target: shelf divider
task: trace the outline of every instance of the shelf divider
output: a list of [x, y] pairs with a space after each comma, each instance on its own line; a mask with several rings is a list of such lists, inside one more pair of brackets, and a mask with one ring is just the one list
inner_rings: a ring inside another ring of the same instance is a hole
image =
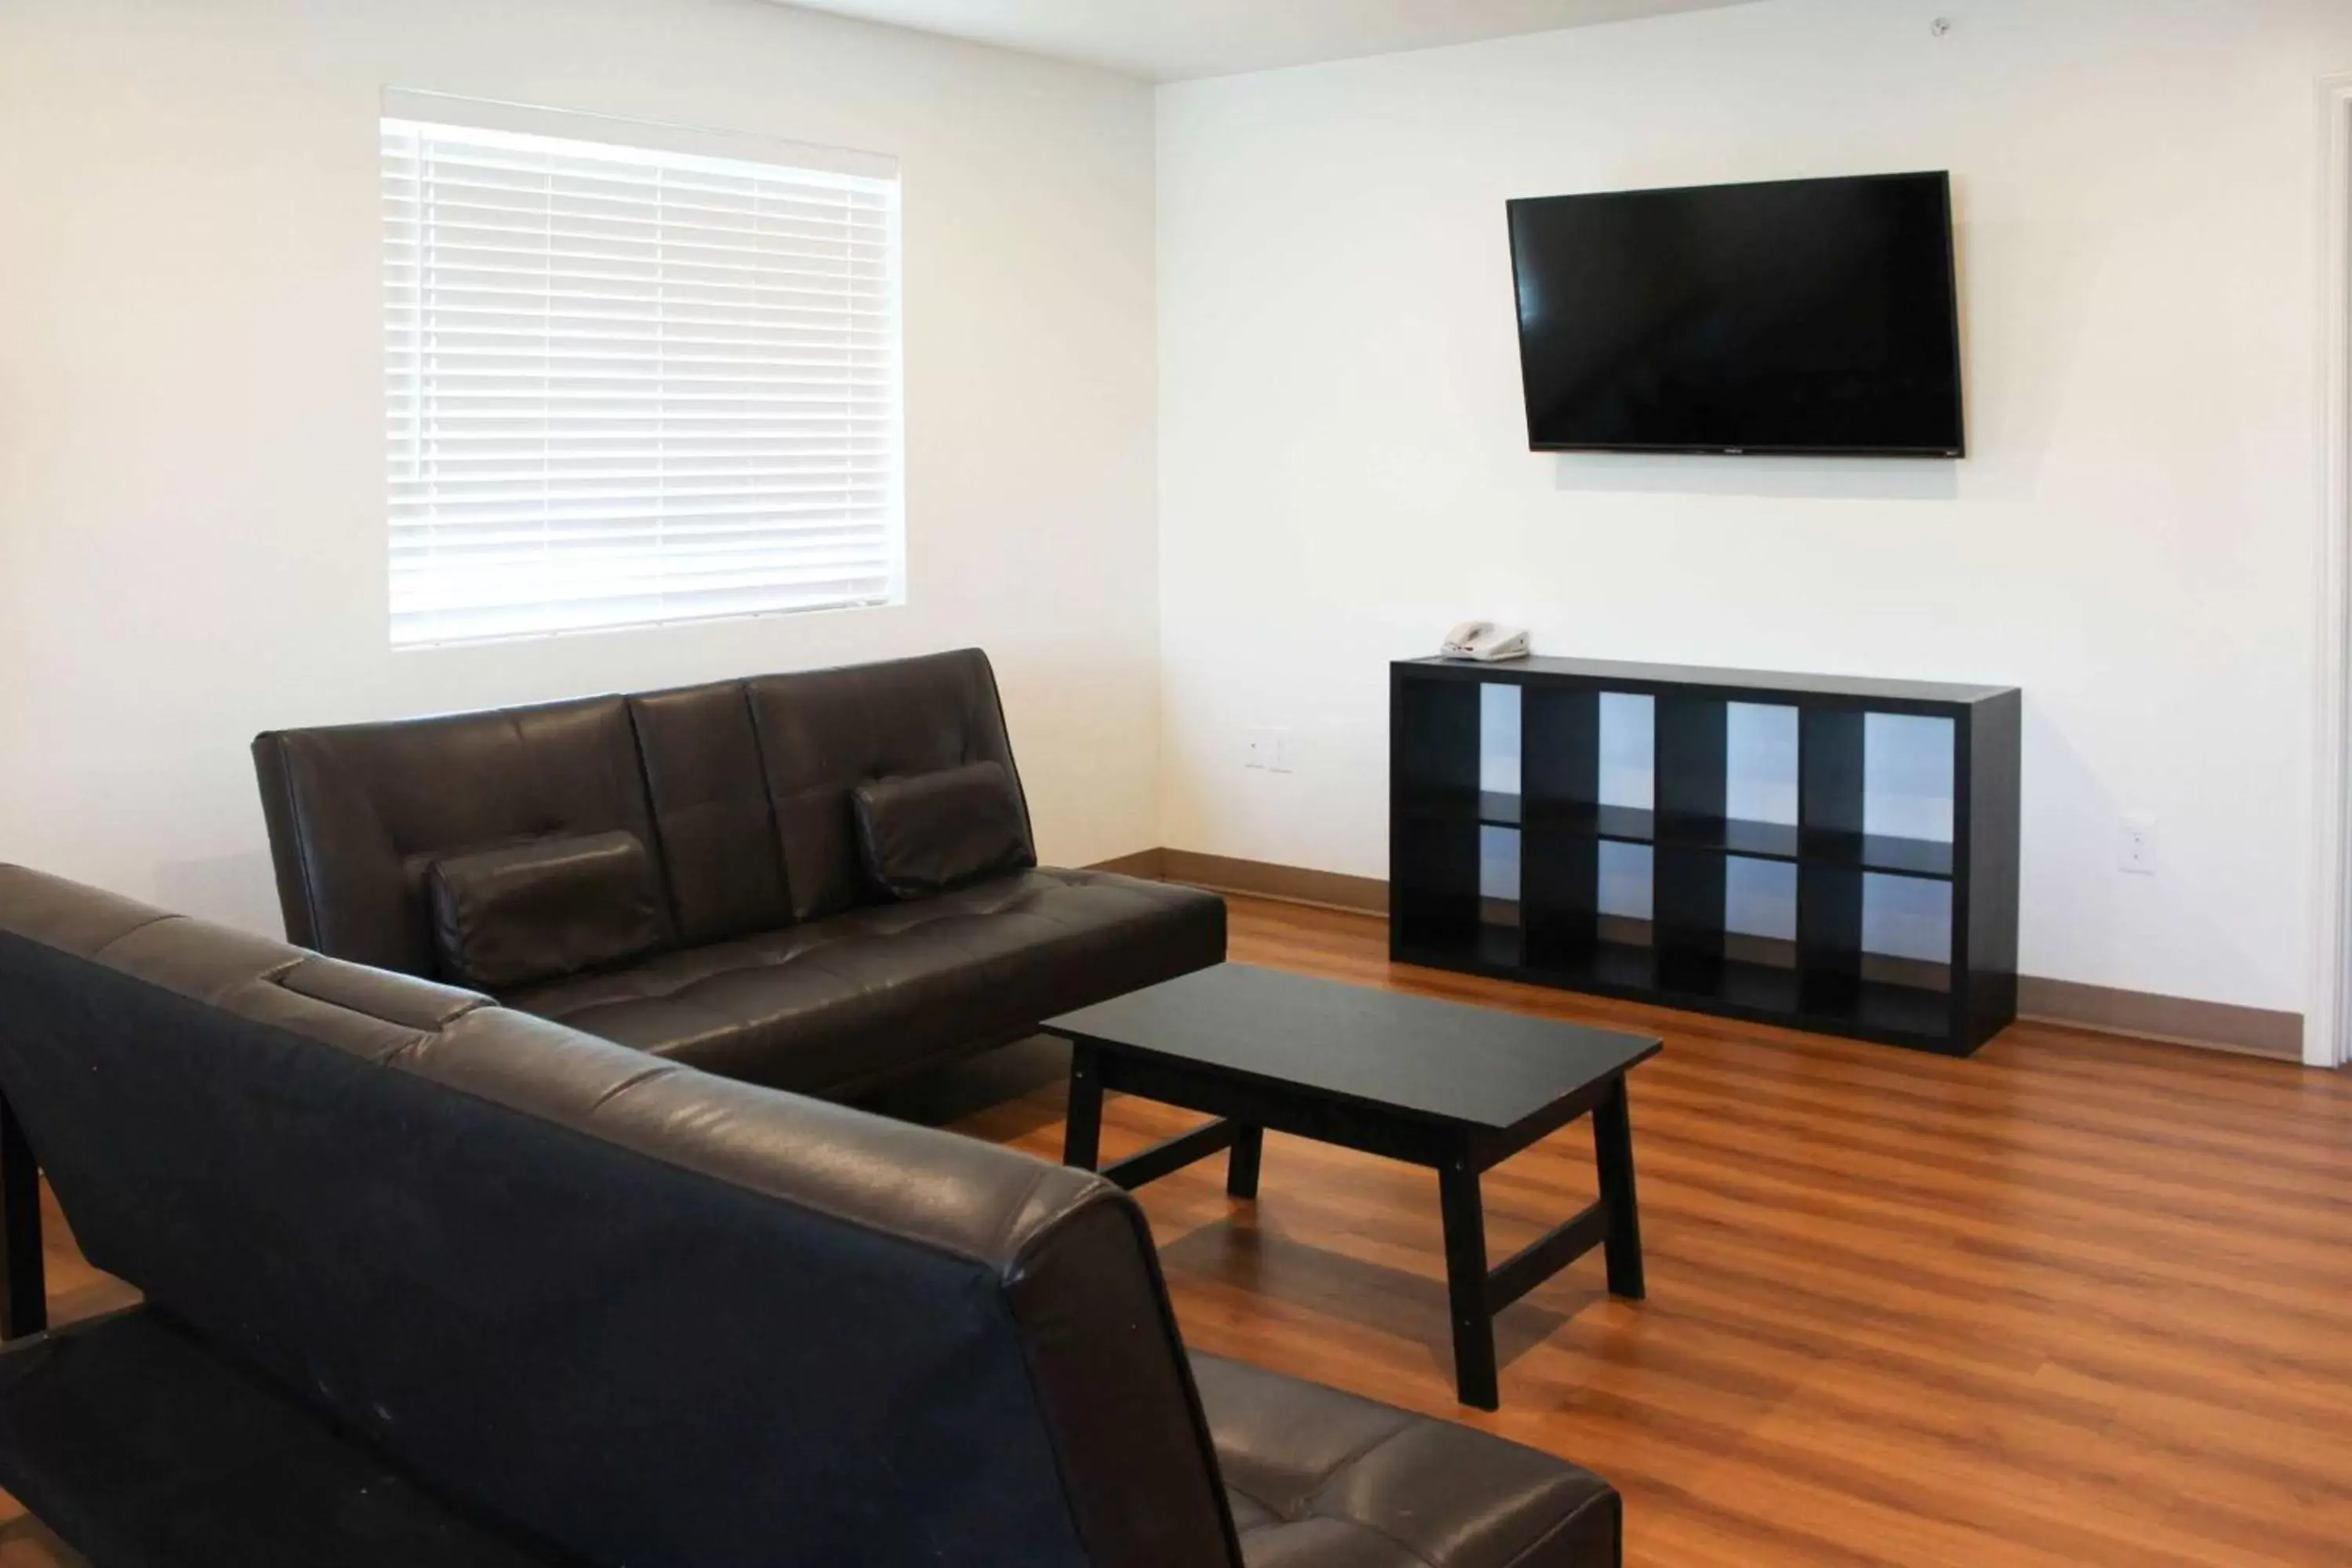
[[1727, 717], [1726, 701], [1715, 697], [1677, 693], [1659, 696], [1654, 702], [1654, 782], [1657, 842], [1653, 859], [1653, 916], [1662, 986], [1706, 994], [1717, 988], [1725, 949], [1726, 859], [1719, 847], [1706, 847], [1709, 830], [1726, 816], [1727, 770]]
[[1798, 962], [1802, 1002], [1809, 1010], [1839, 1014], [1853, 1007], [1860, 990], [1863, 936], [1863, 879], [1860, 852], [1864, 817], [1865, 715], [1859, 710], [1800, 706], [1799, 808], [1801, 841], [1816, 847], [1852, 844], [1857, 850], [1850, 865], [1840, 856], [1801, 863], [1798, 893]]
[[1600, 693], [1588, 689], [1535, 687], [1523, 689], [1521, 700], [1521, 918], [1528, 963], [1559, 965], [1591, 949], [1598, 938], [1599, 838], [1576, 826], [1597, 814], [1600, 773]]

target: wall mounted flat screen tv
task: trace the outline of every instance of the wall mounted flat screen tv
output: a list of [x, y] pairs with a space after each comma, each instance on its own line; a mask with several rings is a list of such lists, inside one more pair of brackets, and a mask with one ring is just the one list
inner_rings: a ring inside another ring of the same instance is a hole
[[1960, 458], [1965, 443], [1949, 175], [1931, 173], [1557, 196], [1508, 203], [1529, 441], [1536, 450], [1803, 454]]

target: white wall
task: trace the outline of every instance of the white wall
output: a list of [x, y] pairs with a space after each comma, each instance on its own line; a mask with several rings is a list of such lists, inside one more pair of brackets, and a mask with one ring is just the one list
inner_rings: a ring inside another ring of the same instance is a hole
[[[1156, 843], [1152, 103], [1147, 86], [1112, 75], [741, 0], [5, 0], [0, 6], [0, 855], [274, 933], [278, 921], [247, 742], [258, 729], [446, 710], [980, 644], [995, 657], [1045, 855], [1080, 863]], [[387, 647], [376, 119], [386, 84], [683, 122], [898, 154], [904, 173], [911, 602], [908, 606], [394, 655]]]
[[[1766, 5], [1163, 89], [1160, 98], [1160, 534], [1166, 843], [1198, 850], [1384, 876], [1385, 660], [1430, 652], [1444, 627], [1473, 615], [1528, 624], [1549, 653], [2014, 683], [2025, 691], [2022, 968], [2044, 976], [2284, 1010], [2306, 1006], [2321, 472], [2320, 77], [2352, 68], [2352, 7], [2336, 0], [1777, 0]], [[1618, 187], [1949, 167], [1959, 207], [1973, 457], [1956, 467], [1531, 456], [1523, 438], [1503, 203], [1510, 197]], [[2121, 875], [2116, 843], [2126, 811], [2159, 817], [2159, 875]], [[1296, 725], [1297, 773], [1244, 772], [1245, 726]]]
[[[740, 0], [7, 0], [0, 5], [0, 854], [265, 930], [276, 918], [245, 741], [261, 727], [416, 713], [982, 643], [996, 655], [1048, 856], [1083, 862], [1156, 843], [1382, 876], [1386, 664], [1470, 613], [1524, 620], [1550, 651], [2018, 682], [2028, 693], [2024, 967], [2044, 975], [2269, 1007], [2306, 1005], [2320, 369], [2316, 78], [2352, 68], [2352, 7], [2324, 0], [1799, 0], [1165, 89], [1159, 93], [1156, 352], [1152, 94], [1118, 77]], [[912, 587], [908, 607], [393, 655], [385, 641], [373, 118], [384, 84], [660, 118], [897, 153], [906, 168]], [[1954, 169], [1961, 209], [1975, 457], [1958, 468], [1537, 458], [1523, 449], [1501, 202], [1518, 194], [1927, 166]], [[2160, 875], [2115, 870], [2118, 816], [2160, 817]], [[1297, 727], [1297, 773], [1244, 772], [1245, 727]]]

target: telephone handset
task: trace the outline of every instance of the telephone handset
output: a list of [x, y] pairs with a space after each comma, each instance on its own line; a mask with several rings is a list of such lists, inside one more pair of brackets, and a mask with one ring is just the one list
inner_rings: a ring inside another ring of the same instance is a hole
[[1486, 621], [1471, 621], [1459, 624], [1446, 635], [1441, 647], [1441, 657], [1491, 662], [1505, 661], [1528, 657], [1530, 650], [1528, 630], [1504, 626]]

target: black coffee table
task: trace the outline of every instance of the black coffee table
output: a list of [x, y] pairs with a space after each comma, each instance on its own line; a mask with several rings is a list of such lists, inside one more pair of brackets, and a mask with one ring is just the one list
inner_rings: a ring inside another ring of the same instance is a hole
[[[1610, 1292], [1638, 1300], [1644, 1291], [1626, 1085], [1627, 1070], [1661, 1050], [1658, 1039], [1226, 963], [1060, 1016], [1043, 1026], [1074, 1045], [1065, 1163], [1092, 1170], [1097, 1165], [1102, 1093], [1114, 1089], [1205, 1112], [1221, 1118], [1104, 1168], [1100, 1173], [1129, 1190], [1220, 1151], [1230, 1150], [1226, 1190], [1236, 1197], [1255, 1197], [1264, 1131], [1266, 1128], [1436, 1169], [1439, 1178], [1459, 1399], [1489, 1411], [1498, 1406], [1494, 1315], [1596, 1246], [1604, 1248]], [[1490, 1270], [1487, 1265], [1480, 1174], [1589, 1111], [1592, 1115], [1601, 1197], [1582, 1212]]]

